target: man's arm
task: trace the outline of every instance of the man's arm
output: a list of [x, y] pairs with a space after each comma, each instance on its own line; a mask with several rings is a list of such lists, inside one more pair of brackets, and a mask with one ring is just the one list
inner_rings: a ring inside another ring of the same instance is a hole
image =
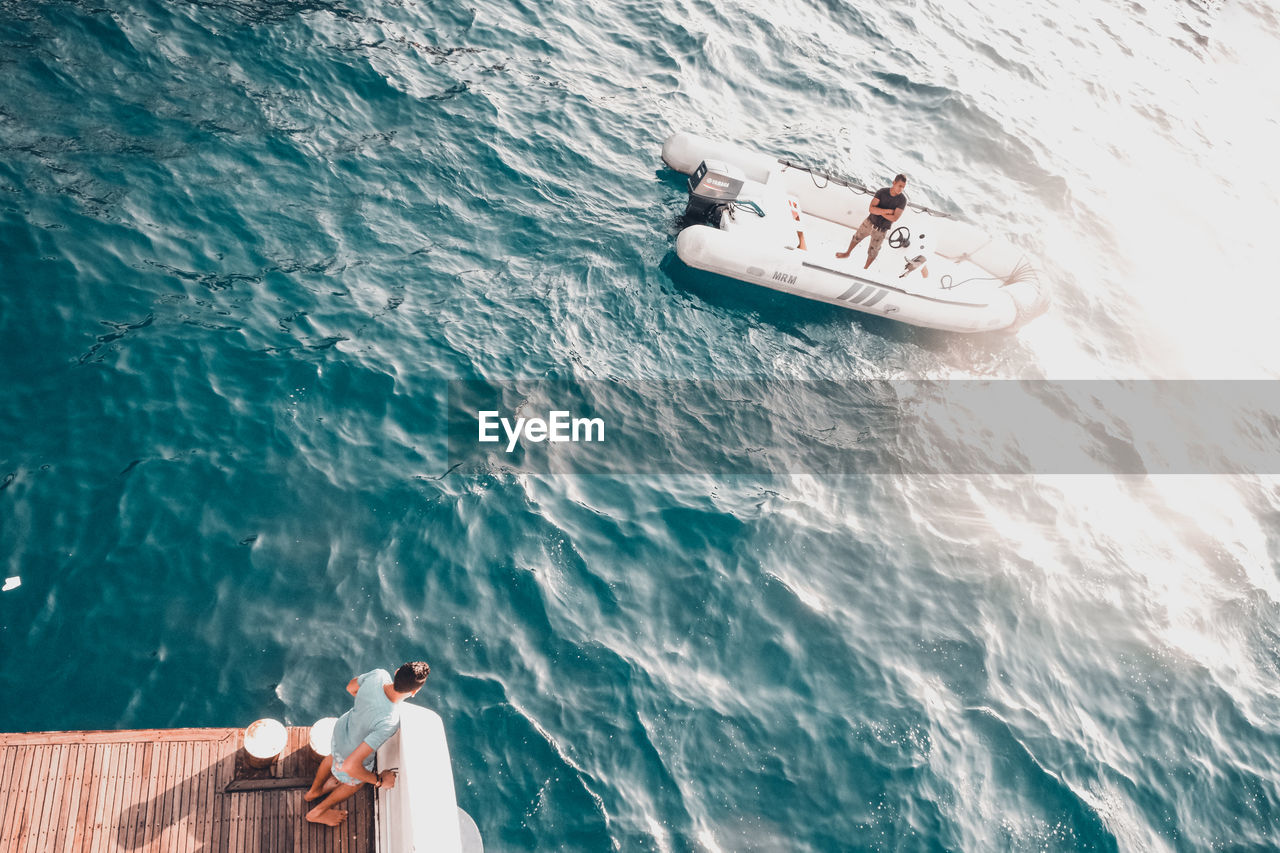
[[375, 751], [369, 744], [362, 742], [345, 760], [341, 768], [344, 772], [366, 783], [378, 784], [378, 775], [366, 769], [362, 763]]
[[883, 217], [891, 222], [895, 222], [902, 214], [904, 207], [887, 208], [879, 207], [877, 204], [878, 199], [873, 198], [869, 206], [869, 213]]

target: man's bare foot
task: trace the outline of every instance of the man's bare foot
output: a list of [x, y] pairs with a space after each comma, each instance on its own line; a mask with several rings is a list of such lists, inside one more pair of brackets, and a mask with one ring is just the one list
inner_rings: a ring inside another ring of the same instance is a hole
[[306, 817], [307, 821], [335, 827], [345, 820], [348, 814], [344, 811], [331, 809], [320, 811], [313, 809], [307, 813]]
[[835, 255], [836, 258], [841, 258], [841, 259], [849, 257], [850, 252], [837, 252]]
[[868, 260], [864, 266], [864, 270], [869, 268], [871, 265], [872, 261]]
[[323, 789], [318, 790], [312, 789], [304, 793], [304, 802], [311, 802], [321, 797], [324, 793]]

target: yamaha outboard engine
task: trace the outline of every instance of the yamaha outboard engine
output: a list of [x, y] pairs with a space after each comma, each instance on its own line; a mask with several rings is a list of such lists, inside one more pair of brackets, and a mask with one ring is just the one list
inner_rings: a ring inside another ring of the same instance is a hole
[[704, 160], [689, 178], [689, 199], [684, 216], [686, 223], [703, 223], [718, 227], [723, 210], [737, 199], [745, 181], [745, 174], [734, 166], [720, 161]]

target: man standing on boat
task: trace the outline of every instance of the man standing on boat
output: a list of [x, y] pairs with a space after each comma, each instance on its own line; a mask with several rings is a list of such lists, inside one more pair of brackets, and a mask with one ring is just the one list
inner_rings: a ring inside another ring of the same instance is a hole
[[867, 259], [864, 269], [869, 268], [877, 256], [883, 241], [891, 225], [899, 219], [905, 209], [907, 199], [903, 191], [907, 180], [903, 174], [897, 174], [894, 179], [891, 186], [878, 190], [869, 206], [869, 214], [856, 231], [846, 252], [836, 253], [837, 258], [848, 258], [855, 247], [865, 238], [870, 237]]
[[399, 702], [416, 695], [431, 671], [426, 661], [404, 663], [393, 676], [379, 668], [351, 679], [346, 689], [354, 698], [353, 707], [339, 718], [333, 728], [331, 753], [321, 764], [311, 787], [303, 797], [307, 803], [324, 796], [323, 800], [306, 814], [307, 821], [337, 827], [347, 816], [347, 812], [331, 808], [352, 796], [366, 782], [379, 787], [393, 787], [396, 780], [395, 770], [387, 770], [374, 774], [373, 769], [376, 750], [399, 729]]

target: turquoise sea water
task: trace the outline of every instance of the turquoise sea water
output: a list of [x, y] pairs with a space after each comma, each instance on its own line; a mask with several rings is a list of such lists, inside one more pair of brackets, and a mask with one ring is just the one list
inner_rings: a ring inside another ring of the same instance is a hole
[[[350, 675], [424, 656], [434, 669], [422, 699], [445, 717], [460, 798], [493, 850], [1265, 850], [1280, 846], [1280, 481], [1272, 477], [721, 474], [703, 469], [589, 478], [451, 461], [443, 440], [447, 380], [547, 379], [612, 384], [665, 379], [1276, 378], [1268, 226], [1280, 204], [1276, 11], [1260, 2], [966, 4], [629, 0], [607, 3], [0, 3], [0, 554], [19, 587], [0, 593], [0, 730], [242, 725], [264, 715], [303, 725], [343, 709]], [[797, 158], [874, 184], [905, 170], [911, 196], [1002, 231], [1038, 254], [1055, 286], [1053, 311], [1018, 334], [966, 339], [913, 329], [688, 272], [672, 256], [684, 185], [658, 158], [663, 137], [682, 128]], [[936, 446], [869, 445], [868, 454], [944, 454], [987, 437], [941, 411]], [[695, 459], [724, 453], [693, 430], [680, 438]], [[1123, 421], [1103, 425], [1109, 439], [1133, 440]]]

